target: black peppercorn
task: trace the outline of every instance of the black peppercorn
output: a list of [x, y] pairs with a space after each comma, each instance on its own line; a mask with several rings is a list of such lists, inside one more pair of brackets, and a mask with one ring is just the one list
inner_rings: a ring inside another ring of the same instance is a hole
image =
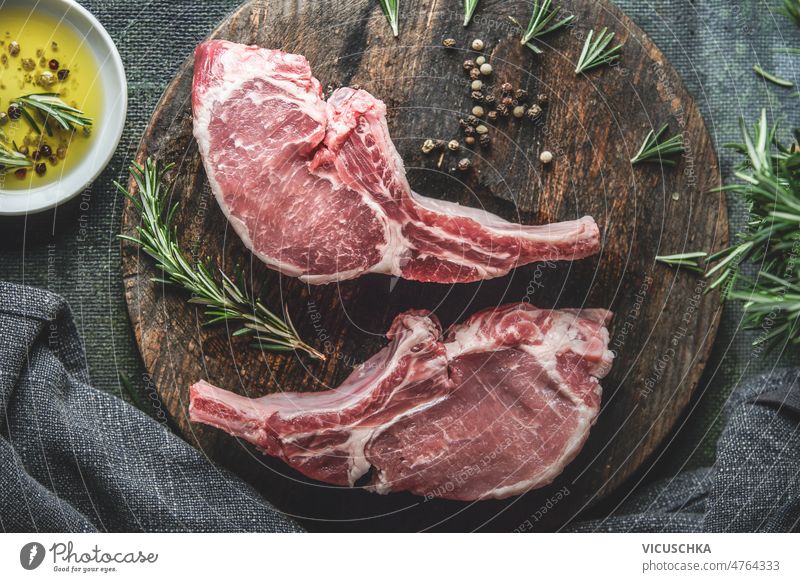
[[7, 111], [9, 118], [13, 120], [17, 120], [21, 118], [22, 114], [21, 108], [15, 103], [11, 103], [8, 108]]
[[505, 106], [505, 107], [509, 107], [513, 106], [513, 102], [514, 100], [510, 96], [506, 96], [501, 99], [501, 104]]
[[62, 69], [57, 72], [57, 77], [60, 81], [64, 81], [68, 78], [69, 74], [69, 70], [67, 69]]
[[527, 91], [522, 89], [518, 89], [515, 93], [514, 95], [517, 100], [520, 101], [527, 99], [528, 95]]
[[545, 105], [549, 102], [549, 98], [547, 94], [538, 94], [537, 100], [540, 106], [541, 105]]
[[497, 120], [497, 115], [498, 117], [497, 111], [492, 110], [487, 113], [487, 118], [488, 120], [493, 122]]
[[502, 104], [499, 104], [496, 109], [498, 115], [503, 116], [501, 117], [506, 117], [509, 115], [509, 111], [508, 107]]
[[484, 94], [480, 91], [472, 91], [471, 96], [472, 100], [479, 102], [483, 102], [485, 98]]
[[484, 101], [486, 104], [491, 105], [495, 103], [496, 102], [496, 98], [493, 94], [489, 94], [485, 96]]
[[479, 69], [475, 68], [471, 68], [469, 72], [470, 78], [474, 80], [478, 79], [481, 77], [481, 73]]
[[55, 59], [51, 59], [48, 64], [49, 68], [54, 71], [57, 71], [59, 68], [59, 62]]
[[37, 174], [41, 176], [45, 174], [47, 170], [47, 167], [45, 163], [37, 163], [35, 167], [35, 171]]
[[480, 119], [473, 115], [469, 115], [467, 119], [467, 123], [471, 126], [475, 127], [480, 124]]
[[505, 93], [509, 93], [514, 90], [513, 89], [513, 85], [511, 83], [505, 82], [501, 85], [501, 90]]
[[463, 64], [463, 67], [465, 71], [470, 71], [476, 67], [475, 62], [472, 60], [465, 60]]
[[464, 133], [466, 136], [470, 136], [474, 135], [475, 131], [475, 128], [471, 126], [467, 125], [467, 126], [463, 128]]
[[24, 179], [26, 177], [27, 171], [26, 169], [22, 168], [15, 171], [15, 176], [20, 179]]
[[456, 40], [452, 38], [447, 38], [443, 39], [442, 44], [445, 48], [454, 48], [456, 45]]
[[492, 143], [492, 138], [487, 134], [482, 134], [479, 138], [479, 142], [482, 147], [489, 147]]
[[39, 149], [39, 153], [44, 157], [50, 157], [52, 154], [52, 150], [50, 146], [46, 144], [42, 144]]
[[464, 158], [458, 162], [457, 169], [460, 171], [466, 171], [470, 169], [471, 165], [470, 159]]

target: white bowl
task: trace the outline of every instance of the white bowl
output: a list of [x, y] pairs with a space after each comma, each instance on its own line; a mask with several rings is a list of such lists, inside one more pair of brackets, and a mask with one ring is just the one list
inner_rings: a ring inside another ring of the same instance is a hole
[[110, 161], [120, 141], [127, 113], [127, 83], [121, 58], [109, 34], [93, 15], [74, 0], [39, 0], [34, 4], [27, 0], [0, 0], [0, 18], [4, 7], [24, 6], [33, 11], [44, 11], [70, 25], [85, 42], [94, 56], [98, 66], [98, 78], [103, 88], [103, 102], [102, 113], [93, 123], [91, 145], [85, 156], [56, 181], [43, 186], [26, 189], [0, 190], [0, 215], [21, 215], [49, 209], [76, 196], [97, 178]]

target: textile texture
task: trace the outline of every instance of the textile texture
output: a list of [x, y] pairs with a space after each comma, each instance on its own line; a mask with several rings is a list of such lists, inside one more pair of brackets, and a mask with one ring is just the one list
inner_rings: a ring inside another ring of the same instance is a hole
[[[80, 0], [107, 28], [121, 52], [129, 82], [129, 112], [121, 144], [109, 167], [86, 193], [58, 209], [30, 217], [0, 218], [0, 279], [51, 290], [65, 297], [74, 312], [74, 325], [87, 345], [81, 356], [87, 368], [79, 373], [82, 390], [89, 379], [99, 390], [125, 397], [118, 380], [120, 371], [135, 379], [145, 377], [128, 318], [120, 272], [118, 235], [122, 202], [111, 181], [125, 181], [129, 162], [160, 95], [192, 50], [241, 0]], [[650, 36], [680, 73], [702, 111], [719, 153], [724, 177], [730, 182], [737, 156], [720, 146], [739, 138], [738, 116], [753, 121], [763, 106], [785, 130], [797, 126], [800, 113], [793, 91], [777, 88], [751, 73], [755, 63], [783, 78], [798, 82], [798, 56], [772, 52], [773, 48], [800, 46], [800, 34], [793, 24], [777, 12], [780, 0], [617, 0], [617, 4]], [[713, 464], [716, 444], [723, 428], [723, 405], [744, 378], [770, 371], [788, 359], [786, 353], [752, 354], [750, 335], [741, 332], [741, 309], [733, 303], [726, 307], [715, 348], [696, 398], [657, 458], [658, 462], [646, 470], [645, 481], [676, 474], [680, 470]], [[746, 210], [742, 202], [731, 196], [729, 206], [733, 231], [744, 225]], [[61, 524], [83, 528], [109, 526], [80, 521], [81, 508], [97, 499], [76, 500], [77, 513]], [[130, 451], [148, 444], [138, 428], [137, 438], [130, 438]], [[92, 392], [92, 398], [113, 409], [112, 403], [100, 392]]]
[[0, 531], [56, 531], [75, 532], [98, 531], [189, 531], [200, 532], [251, 531], [301, 531], [297, 525], [270, 506], [256, 492], [235, 477], [209, 463], [204, 456], [161, 425], [118, 398], [90, 387], [85, 355], [71, 312], [62, 298], [46, 291], [0, 282], [0, 488]]

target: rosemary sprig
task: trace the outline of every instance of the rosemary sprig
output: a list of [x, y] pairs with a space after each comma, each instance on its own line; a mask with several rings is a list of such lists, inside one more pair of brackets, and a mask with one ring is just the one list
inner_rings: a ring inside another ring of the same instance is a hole
[[203, 306], [210, 325], [221, 321], [234, 322], [241, 325], [232, 335], [252, 335], [257, 346], [270, 351], [284, 351], [301, 350], [318, 359], [324, 360], [325, 356], [302, 340], [291, 321], [287, 309], [282, 318], [272, 313], [260, 300], [249, 293], [241, 272], [238, 283], [221, 271], [221, 285], [212, 277], [210, 267], [202, 263], [190, 265], [177, 243], [177, 237], [172, 222], [179, 204], [168, 207], [172, 185], [165, 185], [165, 175], [174, 166], [170, 163], [161, 169], [156, 161], [148, 158], [143, 166], [136, 163], [131, 163], [130, 172], [137, 186], [138, 194], [134, 195], [121, 184], [114, 182], [119, 191], [131, 201], [141, 215], [141, 225], [137, 227], [138, 238], [122, 235], [118, 237], [138, 245], [156, 261], [157, 268], [162, 272], [162, 276], [151, 279], [155, 282], [178, 285], [191, 293], [190, 303]]
[[392, 29], [394, 37], [397, 37], [399, 33], [399, 0], [379, 0], [383, 12]]
[[552, 0], [544, 0], [540, 4], [539, 0], [534, 0], [533, 7], [533, 11], [528, 23], [527, 27], [523, 27], [515, 18], [509, 16], [509, 19], [524, 31], [521, 38], [521, 44], [527, 47], [537, 54], [543, 54], [542, 49], [532, 42], [547, 34], [555, 31], [565, 26], [574, 20], [575, 16], [571, 15], [553, 23], [561, 10], [561, 6], [552, 6]]
[[475, 10], [478, 4], [479, 0], [464, 0], [464, 27], [468, 26], [471, 20]]
[[576, 74], [583, 73], [606, 64], [610, 64], [619, 58], [623, 44], [608, 48], [616, 34], [614, 33], [609, 33], [606, 26], [599, 33], [594, 39], [594, 30], [590, 30], [585, 42], [575, 70]]
[[766, 71], [759, 65], [754, 65], [753, 68], [754, 72], [760, 76], [768, 81], [773, 83], [781, 87], [790, 88], [794, 87], [794, 83], [790, 81], [780, 78]]
[[22, 96], [13, 100], [19, 107], [26, 120], [37, 133], [43, 133], [33, 116], [38, 117], [48, 134], [53, 135], [49, 124], [50, 120], [65, 130], [71, 131], [78, 127], [88, 127], [92, 125], [92, 119], [86, 116], [82, 111], [67, 104], [61, 100], [59, 93], [39, 93]]
[[25, 155], [8, 147], [0, 141], [0, 175], [10, 170], [15, 170], [23, 168], [30, 168], [34, 163], [25, 156]]
[[800, 0], [784, 0], [781, 10], [782, 13], [789, 18], [794, 21], [797, 26], [800, 26]]
[[683, 135], [679, 134], [660, 142], [663, 135], [668, 130], [668, 125], [664, 124], [656, 133], [652, 130], [649, 132], [639, 150], [634, 157], [630, 160], [631, 164], [636, 164], [646, 162], [653, 163], [653, 162], [671, 166], [675, 166], [677, 162], [671, 159], [666, 159], [665, 156], [684, 152]]
[[780, 47], [778, 48], [771, 48], [771, 52], [775, 53], [786, 54], [796, 54], [800, 55], [800, 48], [792, 47]]
[[663, 256], [656, 256], [655, 260], [664, 264], [678, 267], [682, 267], [702, 274], [703, 270], [698, 260], [706, 258], [708, 253], [702, 252], [691, 252], [689, 253], [678, 254]]
[[[772, 347], [781, 342], [800, 344], [800, 285], [800, 148], [800, 129], [794, 129], [795, 143], [790, 147], [783, 144], [776, 138], [777, 126], [768, 124], [765, 110], [763, 110], [752, 134], [741, 119], [742, 143], [726, 145], [745, 156], [745, 161], [737, 167], [735, 174], [739, 182], [715, 190], [740, 194], [749, 205], [749, 218], [746, 230], [737, 235], [734, 245], [706, 257], [705, 277], [712, 281], [707, 290], [722, 288], [724, 300], [743, 300], [747, 327], [764, 331], [753, 344]], [[746, 263], [756, 265], [759, 271], [755, 279], [742, 275], [742, 266]]]

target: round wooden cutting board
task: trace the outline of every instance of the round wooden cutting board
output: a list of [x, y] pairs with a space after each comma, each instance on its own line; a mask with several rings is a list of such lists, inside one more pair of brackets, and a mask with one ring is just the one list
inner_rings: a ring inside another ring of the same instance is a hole
[[[406, 165], [414, 191], [482, 208], [527, 225], [594, 215], [604, 236], [601, 255], [574, 263], [528, 265], [503, 278], [470, 285], [421, 284], [377, 275], [315, 288], [275, 273], [253, 259], [227, 223], [209, 189], [192, 132], [190, 97], [193, 68], [191, 56], [167, 89], [145, 133], [137, 157], [176, 162], [174, 198], [181, 204], [176, 219], [181, 247], [193, 258], [206, 259], [229, 273], [240, 266], [276, 312], [286, 304], [302, 336], [329, 356], [323, 363], [301, 355], [269, 355], [249, 347], [246, 338], [232, 338], [226, 326], [202, 327], [203, 317], [180, 290], [152, 283], [154, 264], [133, 245], [123, 244], [123, 272], [130, 315], [140, 350], [155, 387], [183, 436], [210, 458], [244, 477], [276, 505], [313, 530], [550, 530], [576, 519], [578, 512], [610, 494], [637, 471], [670, 432], [697, 385], [716, 332], [720, 310], [718, 296], [704, 295], [703, 278], [655, 263], [655, 255], [719, 248], [727, 242], [727, 218], [723, 196], [708, 191], [720, 185], [718, 160], [700, 114], [673, 68], [642, 31], [608, 1], [563, 0], [564, 11], [576, 14], [575, 26], [548, 36], [540, 57], [519, 44], [519, 34], [509, 15], [527, 23], [531, 2], [481, 0], [472, 24], [464, 29], [461, 0], [401, 1], [400, 38], [394, 39], [376, 0], [320, 1], [257, 0], [246, 3], [210, 36], [305, 54], [323, 86], [358, 85], [387, 102], [392, 137]], [[251, 397], [277, 391], [317, 391], [336, 386], [359, 364], [386, 344], [383, 336], [394, 316], [409, 308], [432, 308], [446, 326], [484, 307], [522, 300], [544, 307], [605, 307], [616, 313], [611, 329], [611, 348], [618, 354], [612, 371], [604, 381], [603, 409], [582, 453], [551, 486], [509, 500], [468, 503], [429, 501], [407, 494], [380, 495], [313, 482], [220, 431], [187, 421], [188, 386], [199, 378]], [[472, 107], [462, 61], [477, 56], [467, 49], [473, 38], [484, 39], [496, 83], [507, 81], [534, 94], [547, 93], [550, 102], [539, 125], [527, 120], [497, 122], [492, 148], [438, 158], [421, 154], [420, 145], [427, 138], [460, 138], [458, 122]], [[649, 131], [667, 122], [673, 134], [683, 131], [687, 150], [675, 168], [628, 163]], [[587, 31], [607, 26], [625, 43], [620, 64], [577, 76], [573, 71]], [[131, 235], [140, 219], [129, 203], [123, 215], [122, 232]], [[471, 157], [473, 169], [465, 173], [452, 169], [461, 157]], [[556, 159], [546, 167], [538, 161], [542, 150], [552, 151]], [[440, 41], [448, 36], [457, 39], [456, 49], [444, 49]]]

